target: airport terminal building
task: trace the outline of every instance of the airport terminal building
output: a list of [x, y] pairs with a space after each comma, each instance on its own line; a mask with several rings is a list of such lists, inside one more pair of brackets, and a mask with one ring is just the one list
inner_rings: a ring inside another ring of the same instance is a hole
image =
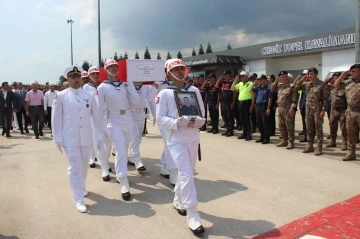
[[305, 69], [316, 67], [319, 71], [319, 79], [323, 79], [333, 67], [346, 64], [354, 64], [355, 60], [355, 28], [338, 31], [302, 37], [255, 45], [201, 55], [183, 58], [186, 65], [192, 68], [188, 77], [194, 77], [200, 74], [206, 74], [214, 73], [218, 76], [225, 70], [230, 70], [233, 76], [237, 75], [239, 71], [244, 70], [250, 73], [265, 74], [273, 74], [277, 75], [282, 69], [287, 71], [295, 76], [301, 73]]

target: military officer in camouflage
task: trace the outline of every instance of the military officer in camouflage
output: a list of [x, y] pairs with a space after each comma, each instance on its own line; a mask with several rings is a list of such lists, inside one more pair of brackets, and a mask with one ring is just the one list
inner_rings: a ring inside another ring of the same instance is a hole
[[[277, 102], [278, 108], [278, 114], [279, 130], [282, 137], [282, 141], [276, 147], [285, 147], [290, 150], [294, 148], [295, 132], [294, 134], [295, 122], [295, 113], [296, 113], [295, 109], [297, 105], [298, 101], [298, 93], [290, 83], [290, 80], [288, 76], [288, 72], [284, 71], [281, 71], [275, 81], [271, 88], [271, 92], [278, 93], [278, 98]], [[281, 84], [279, 86], [279, 80]]]
[[[329, 95], [327, 87], [323, 87], [325, 86], [324, 82], [318, 79], [318, 70], [315, 68], [310, 68], [307, 75], [304, 76], [300, 81], [296, 82], [295, 89], [297, 91], [302, 90], [306, 90], [307, 94], [306, 103], [306, 120], [308, 140], [308, 144], [303, 153], [307, 153], [314, 152], [313, 143], [314, 145], [315, 130], [317, 136], [318, 142], [316, 152], [315, 150], [315, 156], [318, 156], [322, 154], [323, 138], [323, 128], [324, 116], [326, 111], [328, 107], [328, 97]], [[314, 125], [316, 127], [314, 132]]]
[[338, 129], [338, 125], [340, 122], [340, 127], [342, 134], [342, 144], [341, 151], [347, 151], [347, 137], [346, 122], [346, 118], [345, 113], [347, 108], [347, 104], [345, 92], [345, 86], [346, 88], [345, 82], [341, 82], [338, 88], [334, 88], [334, 84], [341, 74], [341, 72], [335, 72], [327, 83], [327, 87], [331, 90], [331, 102], [330, 125], [330, 142], [325, 147], [329, 148], [336, 147], [336, 138]]
[[[350, 68], [350, 72], [348, 71], [343, 72], [341, 76], [337, 80], [334, 85], [335, 88], [340, 88], [342, 83], [346, 86], [345, 90], [347, 102], [346, 119], [346, 126], [348, 134], [348, 154], [341, 160], [346, 161], [356, 160], [355, 149], [356, 151], [356, 144], [358, 139], [360, 123], [360, 64], [355, 64]], [[351, 72], [351, 80], [346, 80]]]

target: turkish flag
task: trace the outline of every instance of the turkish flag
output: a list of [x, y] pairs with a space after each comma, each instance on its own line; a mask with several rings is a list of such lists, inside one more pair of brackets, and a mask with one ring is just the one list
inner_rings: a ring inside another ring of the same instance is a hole
[[185, 73], [186, 77], [187, 77], [191, 69], [191, 67], [187, 67]]

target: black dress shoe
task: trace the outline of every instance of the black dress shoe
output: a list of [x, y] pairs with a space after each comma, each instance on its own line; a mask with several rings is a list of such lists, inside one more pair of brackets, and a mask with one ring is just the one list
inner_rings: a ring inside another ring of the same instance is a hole
[[206, 131], [207, 127], [206, 129], [206, 125], [205, 125], [201, 127], [200, 130], [201, 131]]
[[224, 125], [219, 128], [226, 128], [226, 126]]
[[123, 200], [128, 201], [130, 200], [131, 196], [130, 192], [125, 192], [127, 193], [122, 193], [122, 196]]
[[113, 153], [111, 154], [114, 156], [117, 154]]
[[179, 215], [184, 216], [188, 215], [187, 214], [187, 213], [186, 209], [179, 209], [174, 206], [174, 207], [177, 211]]
[[265, 140], [264, 139], [260, 139], [255, 141], [257, 143], [261, 143]]
[[24, 135], [24, 132], [22, 131], [19, 133], [22, 135]]
[[95, 160], [96, 161], [98, 161], [96, 157]]
[[28, 135], [29, 131], [28, 128], [27, 130], [26, 128], [25, 131]]
[[39, 136], [35, 136], [35, 139], [39, 139]]
[[301, 132], [297, 134], [300, 136], [304, 135], [304, 132]]
[[10, 127], [10, 130], [13, 130], [13, 127]]
[[161, 176], [165, 178], [169, 179], [169, 174], [162, 174], [160, 173]]
[[9, 134], [6, 134], [6, 138], [11, 138], [14, 137]]
[[230, 132], [226, 134], [226, 137], [229, 137], [234, 136], [234, 133], [232, 132]]
[[39, 135], [42, 136], [43, 136], [43, 132], [39, 132]]
[[112, 168], [110, 167], [108, 171], [111, 172], [112, 172]]
[[218, 134], [220, 132], [216, 129], [212, 132], [214, 134]]
[[147, 170], [146, 169], [143, 165], [142, 167], [138, 168], [137, 169], [138, 172], [142, 172]]
[[271, 141], [267, 139], [263, 141], [262, 144], [269, 144], [270, 142]]
[[135, 166], [135, 163], [128, 161], [128, 164], [132, 166]]
[[96, 167], [95, 163], [90, 163], [92, 164], [89, 164], [90, 169], [91, 168], [95, 168]]
[[252, 137], [247, 137], [246, 136], [245, 141], [249, 141], [252, 140]]
[[106, 175], [108, 176], [103, 177], [103, 181], [107, 182], [110, 181], [110, 175]]
[[212, 129], [207, 130], [207, 133], [213, 133], [214, 132], [214, 128], [210, 128]]
[[305, 138], [299, 141], [299, 142], [303, 143], [304, 142], [308, 142], [307, 138]]
[[175, 187], [175, 184], [171, 184], [172, 187]]
[[238, 136], [238, 139], [246, 139], [246, 137], [243, 133], [242, 135]]
[[190, 228], [191, 231], [195, 234], [200, 234], [205, 233], [205, 230], [203, 226], [202, 225], [198, 227], [198, 228], [194, 230]]
[[3, 130], [2, 135], [3, 136], [6, 134]]

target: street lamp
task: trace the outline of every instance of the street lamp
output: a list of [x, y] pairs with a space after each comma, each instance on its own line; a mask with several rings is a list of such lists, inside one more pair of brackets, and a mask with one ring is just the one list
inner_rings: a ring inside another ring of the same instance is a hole
[[98, 57], [99, 65], [97, 66], [101, 67], [101, 40], [100, 25], [100, 0], [98, 0]]
[[71, 19], [67, 20], [68, 25], [70, 22], [71, 30], [71, 65], [73, 65], [73, 49], [72, 34], [72, 24], [75, 22]]

